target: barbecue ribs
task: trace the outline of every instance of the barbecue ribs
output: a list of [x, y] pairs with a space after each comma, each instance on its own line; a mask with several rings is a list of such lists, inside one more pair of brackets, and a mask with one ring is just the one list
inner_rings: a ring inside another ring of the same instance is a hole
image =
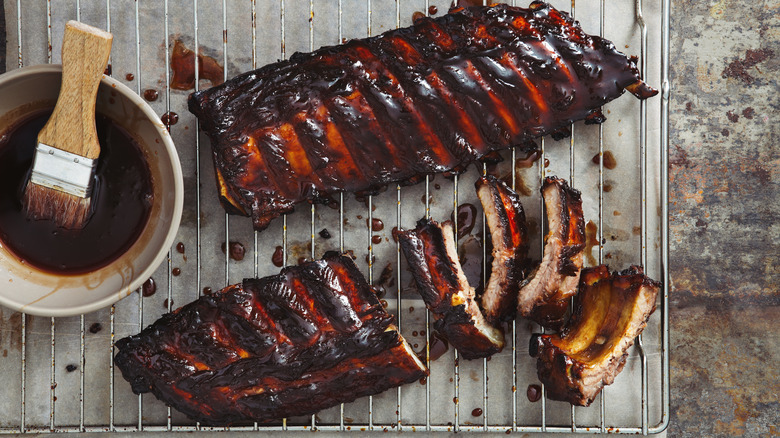
[[407, 261], [418, 290], [427, 306], [435, 315], [434, 328], [448, 340], [465, 359], [475, 359], [489, 356], [500, 351], [504, 345], [503, 332], [489, 324], [485, 319], [475, 298], [475, 290], [468, 282], [459, 261], [452, 223], [448, 221], [441, 224], [429, 219], [421, 219], [415, 229], [394, 231], [394, 235], [398, 240]]
[[295, 53], [291, 58], [238, 76], [221, 85], [191, 94], [188, 104], [211, 140], [217, 183], [222, 205], [231, 213], [252, 216], [255, 229], [262, 230], [274, 219], [303, 201], [330, 202], [336, 192], [375, 193], [389, 183], [414, 183], [423, 175], [465, 169], [468, 164], [498, 150], [525, 143], [530, 138], [559, 133], [577, 119], [596, 124], [603, 120], [599, 107], [628, 91], [643, 99], [658, 93], [642, 82], [634, 60], [620, 53], [610, 41], [586, 34], [570, 16], [542, 2], [534, 2], [526, 9], [504, 5], [458, 8], [441, 17], [419, 19], [413, 26], [307, 53]]
[[418, 380], [427, 374], [427, 370], [401, 336], [372, 290], [349, 257], [328, 252], [323, 259], [285, 268], [278, 275], [257, 279], [248, 279], [210, 296], [205, 296], [163, 317], [139, 334], [118, 341], [115, 362], [136, 393], [152, 392], [156, 397], [191, 417], [206, 424], [221, 425], [255, 421], [263, 422], [284, 417], [311, 414], [325, 408]]
[[524, 211], [518, 195], [503, 182], [492, 176], [482, 176], [475, 184], [478, 196], [483, 207], [487, 224], [491, 234], [493, 260], [490, 277], [481, 298], [481, 305], [489, 322], [495, 325], [500, 322], [513, 319], [516, 313], [519, 284], [524, 280], [529, 261], [527, 257], [529, 247], [527, 226]]
[[570, 297], [576, 293], [583, 261], [583, 254], [585, 246], [585, 226], [580, 192], [570, 187], [565, 180], [555, 177], [546, 177], [541, 190], [545, 203], [549, 231], [545, 237], [544, 254], [540, 264], [520, 286], [518, 297], [518, 314], [534, 321], [547, 328], [558, 329], [563, 324]]
[[530, 354], [537, 358], [537, 371], [540, 381], [545, 384], [547, 394], [550, 399], [565, 401], [582, 406], [589, 406], [605, 385], [611, 384], [625, 365], [629, 349], [633, 344], [635, 338], [640, 335], [655, 308], [656, 298], [661, 285], [645, 276], [641, 268], [634, 266], [622, 272], [610, 274], [608, 266], [602, 265], [597, 267], [583, 269], [579, 292], [574, 299], [574, 310], [571, 318], [559, 334], [533, 336], [530, 343]]

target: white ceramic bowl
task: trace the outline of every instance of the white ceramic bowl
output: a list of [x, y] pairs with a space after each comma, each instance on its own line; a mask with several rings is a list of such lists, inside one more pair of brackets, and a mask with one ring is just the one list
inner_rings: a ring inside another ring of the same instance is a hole
[[[154, 198], [149, 220], [136, 242], [119, 258], [103, 268], [86, 274], [61, 276], [41, 271], [19, 262], [17, 258], [0, 245], [0, 304], [18, 311], [45, 316], [68, 316], [86, 313], [108, 306], [129, 295], [147, 280], [164, 259], [174, 240], [179, 226], [183, 205], [183, 184], [181, 167], [177, 153], [168, 131], [155, 113], [144, 100], [127, 87], [110, 77], [104, 76], [98, 92], [97, 111], [108, 116], [133, 135], [142, 148], [150, 168], [153, 182]], [[4, 131], [13, 121], [30, 112], [54, 104], [59, 92], [61, 67], [57, 65], [38, 65], [15, 70], [0, 76], [0, 132]]]

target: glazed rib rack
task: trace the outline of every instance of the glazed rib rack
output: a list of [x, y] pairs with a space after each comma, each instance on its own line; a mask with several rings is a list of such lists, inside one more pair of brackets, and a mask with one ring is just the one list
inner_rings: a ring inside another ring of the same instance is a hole
[[[111, 62], [112, 74], [140, 94], [154, 88], [161, 98], [149, 103], [161, 115], [174, 111], [180, 118], [170, 129], [184, 166], [186, 206], [179, 238], [184, 252], [172, 247], [167, 261], [155, 272], [156, 293], [147, 297], [137, 292], [108, 309], [74, 318], [41, 318], [0, 310], [0, 379], [6, 390], [0, 404], [0, 433], [105, 431], [292, 430], [360, 431], [364, 430], [654, 433], [664, 430], [669, 418], [667, 291], [666, 165], [668, 33], [669, 1], [645, 4], [640, 0], [552, 1], [553, 7], [573, 14], [587, 32], [612, 40], [623, 53], [638, 55], [644, 81], [662, 90], [660, 96], [644, 102], [625, 97], [603, 107], [608, 121], [598, 126], [573, 125], [571, 138], [560, 141], [541, 138], [539, 157], [531, 163], [518, 148], [503, 154], [503, 163], [477, 166], [454, 178], [430, 177], [415, 186], [392, 186], [376, 196], [357, 199], [346, 193], [332, 205], [303, 206], [276, 221], [261, 233], [253, 232], [250, 219], [226, 215], [218, 203], [208, 141], [186, 109], [187, 92], [169, 88], [175, 66], [170, 61], [175, 40], [205, 56], [194, 61], [199, 65], [211, 58], [224, 67], [223, 80], [293, 54], [353, 38], [361, 38], [411, 24], [413, 13], [444, 15], [451, 1], [417, 0], [244, 0], [202, 1], [182, 0], [78, 0], [67, 4], [51, 1], [27, 2], [4, 0], [8, 45], [7, 69], [48, 62], [58, 63], [59, 30], [70, 18], [108, 29], [116, 36]], [[248, 277], [262, 277], [280, 271], [271, 261], [276, 252], [285, 264], [297, 264], [300, 258], [320, 258], [327, 250], [352, 250], [357, 264], [368, 280], [382, 288], [388, 312], [395, 315], [401, 332], [428, 363], [432, 373], [427, 379], [309, 416], [231, 428], [209, 428], [193, 422], [150, 396], [135, 396], [113, 365], [114, 341], [140, 331], [164, 313], [196, 299], [207, 287], [214, 291]], [[592, 222], [586, 267], [606, 262], [614, 270], [641, 263], [648, 274], [664, 283], [664, 294], [640, 341], [633, 347], [624, 372], [586, 409], [543, 399], [531, 403], [526, 394], [529, 385], [537, 384], [535, 361], [527, 353], [529, 334], [542, 331], [521, 318], [508, 326], [505, 350], [489, 360], [466, 361], [450, 348], [436, 359], [442, 344], [432, 335], [433, 320], [417, 294], [391, 231], [395, 227], [411, 229], [421, 216], [443, 221], [467, 204], [478, 206], [473, 225], [467, 215], [452, 215], [461, 234], [458, 245], [475, 284], [489, 275], [489, 249], [479, 243], [486, 229], [472, 183], [483, 173], [505, 178], [521, 195], [531, 226], [531, 257], [541, 259], [544, 230], [543, 205], [538, 189], [545, 176], [557, 175], [582, 192], [586, 221]], [[245, 257], [231, 257], [231, 241], [243, 244]], [[196, 81], [196, 89], [211, 86], [207, 80]], [[528, 7], [519, 0], [509, 4]]]

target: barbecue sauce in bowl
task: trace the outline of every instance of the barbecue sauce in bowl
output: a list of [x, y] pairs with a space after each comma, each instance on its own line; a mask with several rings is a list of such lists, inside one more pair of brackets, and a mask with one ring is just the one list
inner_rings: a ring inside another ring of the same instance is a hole
[[38, 135], [51, 113], [51, 109], [31, 113], [0, 134], [0, 244], [22, 262], [39, 270], [61, 275], [77, 275], [98, 270], [114, 261], [131, 247], [141, 234], [149, 218], [153, 196], [152, 177], [141, 148], [128, 132], [106, 116], [96, 115], [96, 124], [101, 153], [96, 171], [91, 202], [93, 214], [82, 230], [67, 230], [56, 227], [52, 221], [26, 219], [21, 200], [24, 188], [29, 178]]

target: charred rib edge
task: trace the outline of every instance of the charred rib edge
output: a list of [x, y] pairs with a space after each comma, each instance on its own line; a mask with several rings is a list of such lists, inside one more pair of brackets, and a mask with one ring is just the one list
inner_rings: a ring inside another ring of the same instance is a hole
[[631, 346], [644, 329], [651, 314], [655, 309], [656, 300], [661, 284], [645, 276], [641, 267], [634, 266], [624, 271], [610, 274], [606, 265], [583, 269], [579, 293], [575, 298], [574, 313], [560, 333], [549, 335], [533, 335], [529, 345], [529, 353], [537, 359], [537, 373], [540, 380], [545, 385], [549, 399], [565, 401], [582, 406], [589, 406], [605, 385], [611, 385], [624, 366]]

